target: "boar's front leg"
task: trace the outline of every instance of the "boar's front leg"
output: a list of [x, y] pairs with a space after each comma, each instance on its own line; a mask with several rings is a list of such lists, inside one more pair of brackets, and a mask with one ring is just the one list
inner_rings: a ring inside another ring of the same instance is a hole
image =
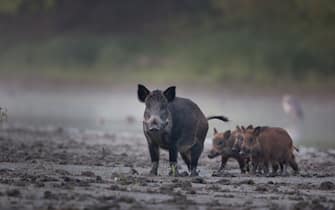
[[154, 144], [150, 144], [149, 142], [149, 149], [152, 165], [152, 167], [150, 173], [152, 175], [157, 175], [158, 173], [159, 156], [159, 146]]
[[179, 175], [177, 167], [177, 161], [178, 153], [176, 145], [171, 145], [169, 149], [169, 154], [170, 170], [169, 175], [172, 176], [177, 176]]
[[180, 154], [182, 158], [187, 166], [189, 173], [191, 170], [191, 164], [190, 155], [191, 157], [190, 152], [181, 152]]

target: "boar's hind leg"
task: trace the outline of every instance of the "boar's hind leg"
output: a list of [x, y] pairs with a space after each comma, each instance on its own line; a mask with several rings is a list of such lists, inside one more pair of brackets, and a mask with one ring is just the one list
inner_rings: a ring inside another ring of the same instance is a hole
[[159, 148], [158, 146], [153, 144], [149, 144], [148, 147], [149, 145], [149, 150], [152, 164], [152, 168], [151, 169], [150, 174], [155, 175], [157, 175], [158, 170], [159, 156]]
[[200, 144], [198, 143], [193, 146], [192, 145], [191, 152], [191, 176], [198, 176], [197, 167], [198, 161], [201, 154], [203, 150], [203, 146]]
[[189, 172], [190, 170], [191, 172], [191, 163], [190, 156], [191, 156], [189, 151], [187, 152], [180, 153], [182, 158], [187, 166]]

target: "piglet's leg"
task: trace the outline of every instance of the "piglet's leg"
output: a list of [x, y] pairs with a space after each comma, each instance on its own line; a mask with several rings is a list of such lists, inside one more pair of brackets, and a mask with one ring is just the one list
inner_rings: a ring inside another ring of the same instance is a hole
[[227, 161], [228, 161], [228, 157], [222, 155], [221, 161], [221, 165], [218, 171], [220, 172], [221, 170], [222, 172], [225, 166]]
[[269, 175], [269, 162], [268, 161], [264, 161], [263, 167], [264, 175], [267, 176]]
[[287, 162], [283, 163], [283, 171], [282, 176], [289, 176], [289, 174], [287, 170], [287, 163], [285, 163]]
[[241, 157], [238, 157], [237, 160], [239, 164], [240, 169], [242, 174], [246, 173], [246, 167], [245, 169], [246, 166], [245, 159]]
[[254, 175], [256, 174], [258, 166], [259, 166], [259, 164], [258, 160], [254, 159], [256, 158], [251, 158], [252, 169], [251, 170], [251, 174]]

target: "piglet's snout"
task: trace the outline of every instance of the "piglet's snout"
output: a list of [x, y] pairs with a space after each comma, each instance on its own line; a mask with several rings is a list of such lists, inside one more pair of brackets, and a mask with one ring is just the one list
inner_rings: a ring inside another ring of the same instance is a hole
[[238, 152], [238, 148], [234, 146], [232, 149], [233, 152]]

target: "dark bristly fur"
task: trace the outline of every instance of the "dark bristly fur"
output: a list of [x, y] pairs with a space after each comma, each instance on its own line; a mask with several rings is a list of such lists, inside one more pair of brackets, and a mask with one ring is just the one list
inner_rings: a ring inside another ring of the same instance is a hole
[[[152, 165], [151, 174], [157, 175], [159, 159], [159, 149], [161, 148], [169, 151], [169, 159], [171, 168], [170, 175], [179, 175], [176, 167], [178, 151], [193, 176], [198, 174], [196, 170], [199, 158], [203, 150], [204, 144], [208, 129], [208, 120], [197, 105], [189, 99], [177, 97], [175, 95], [175, 87], [170, 87], [164, 91], [159, 90], [149, 91], [144, 85], [138, 85], [138, 97], [141, 102], [145, 103], [146, 106], [144, 115], [143, 126], [144, 133], [148, 143]], [[228, 119], [222, 116], [215, 116], [210, 119], [219, 119], [225, 121]]]

